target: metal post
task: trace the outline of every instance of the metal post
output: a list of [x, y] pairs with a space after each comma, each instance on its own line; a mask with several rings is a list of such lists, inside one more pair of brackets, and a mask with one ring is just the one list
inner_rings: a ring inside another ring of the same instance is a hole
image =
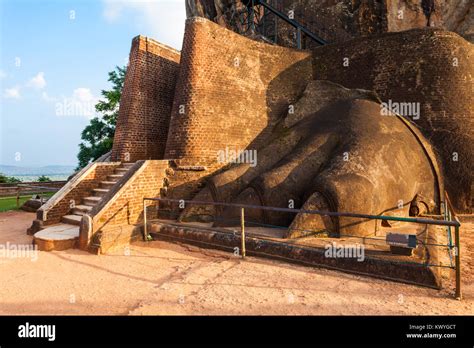
[[143, 199], [143, 203], [144, 219], [144, 241], [146, 241], [148, 240], [147, 223], [147, 212], [146, 201], [147, 200]]
[[286, 15], [269, 4], [265, 1], [259, 1], [260, 5], [264, 6], [267, 9], [278, 17], [280, 18], [291, 25], [295, 28], [301, 28], [302, 33], [303, 32], [313, 40], [318, 43], [322, 45], [328, 44], [327, 43], [327, 42], [321, 38], [318, 37], [311, 32], [306, 28], [296, 21], [292, 19], [291, 19]]
[[459, 226], [455, 226], [455, 238], [456, 252], [455, 256], [456, 272], [456, 293], [455, 295], [456, 299], [460, 300], [462, 299], [461, 284], [461, 274], [460, 253], [460, 239]]
[[254, 0], [252, 0], [250, 4], [249, 15], [249, 25], [251, 33], [254, 34], [255, 30], [255, 24], [254, 19], [255, 21], [254, 4]]
[[21, 186], [17, 185], [17, 191], [16, 200], [16, 204], [17, 208], [19, 208], [20, 192], [20, 187]]
[[[275, 16], [275, 22], [274, 26], [275, 36], [274, 43], [277, 44], [278, 44], [278, 18], [279, 17]], [[268, 9], [264, 9], [267, 11], [268, 11]]]
[[244, 212], [244, 208], [241, 208], [241, 251], [242, 259], [245, 259], [246, 254], [245, 243], [245, 227]]
[[299, 27], [297, 27], [297, 47], [298, 49], [302, 49], [301, 36], [301, 28]]

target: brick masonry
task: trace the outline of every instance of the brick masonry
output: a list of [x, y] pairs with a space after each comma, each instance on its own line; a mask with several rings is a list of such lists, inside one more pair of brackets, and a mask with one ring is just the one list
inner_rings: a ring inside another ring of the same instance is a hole
[[[434, 146], [440, 156], [444, 168], [446, 188], [456, 208], [463, 212], [471, 212], [471, 207], [474, 166], [474, 45], [454, 33], [436, 29], [415, 29], [401, 33], [388, 33], [377, 37], [361, 38], [340, 44], [330, 45], [314, 49], [314, 75], [316, 79], [328, 80], [341, 84], [348, 88], [361, 88], [376, 91], [383, 101], [420, 103], [420, 120], [412, 120], [421, 130]], [[344, 58], [348, 58], [348, 66], [343, 66]], [[456, 153], [459, 160], [454, 161]]]
[[298, 51], [282, 47], [259, 43], [239, 35], [203, 18], [196, 17], [186, 20], [185, 37], [181, 54], [181, 65], [171, 117], [170, 128], [166, 147], [165, 158], [185, 160], [194, 165], [202, 164], [208, 165], [217, 163], [217, 152], [227, 147], [234, 150], [255, 149], [265, 142], [268, 137], [272, 127], [287, 111], [289, 105], [297, 100], [312, 77], [310, 52]]
[[173, 49], [144, 36], [138, 36], [133, 39], [120, 107], [112, 153], [112, 160], [131, 162], [148, 159], [163, 159], [168, 130], [171, 109], [174, 96], [176, 81], [179, 67], [180, 53]]
[[[143, 162], [128, 180], [115, 192], [113, 196], [102, 209], [92, 216], [92, 235], [100, 234], [101, 245], [121, 244], [119, 241], [124, 238], [126, 239], [131, 237], [130, 233], [134, 233], [134, 225], [143, 221], [143, 197], [160, 197], [160, 191], [163, 187], [166, 171], [169, 165], [167, 160], [148, 160]], [[148, 218], [156, 218], [157, 212], [153, 202], [146, 202], [151, 206], [147, 215]], [[124, 225], [131, 226], [131, 228], [124, 228]]]

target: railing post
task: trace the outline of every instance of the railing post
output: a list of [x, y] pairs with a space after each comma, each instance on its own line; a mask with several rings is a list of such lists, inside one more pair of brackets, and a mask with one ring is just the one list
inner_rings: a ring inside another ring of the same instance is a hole
[[17, 208], [19, 208], [20, 192], [20, 187], [21, 186], [17, 185], [17, 191], [16, 200], [16, 204]]
[[244, 212], [244, 208], [241, 208], [241, 251], [242, 259], [245, 259], [246, 255], [245, 242], [245, 223]]
[[147, 200], [143, 199], [143, 209], [144, 219], [143, 217], [144, 224], [144, 228], [143, 226], [144, 232], [144, 241], [146, 241], [148, 240], [147, 223], [147, 212], [146, 201]]
[[455, 230], [455, 238], [456, 252], [455, 256], [456, 272], [456, 293], [455, 295], [456, 299], [460, 300], [462, 299], [461, 284], [461, 274], [460, 253], [460, 235], [459, 231], [460, 227], [456, 225]]
[[301, 28], [299, 27], [297, 27], [297, 47], [298, 49], [302, 49], [301, 34]]
[[328, 44], [327, 43], [327, 42], [321, 38], [318, 37], [303, 26], [299, 23], [293, 19], [291, 19], [286, 15], [284, 14], [279, 10], [267, 3], [267, 1], [260, 0], [258, 3], [264, 7], [279, 18], [283, 20], [288, 23], [295, 28], [300, 28], [301, 32], [303, 32], [313, 40], [318, 43], [322, 45]]
[[249, 10], [249, 24], [250, 30], [252, 34], [255, 32], [255, 20], [254, 5], [254, 0], [252, 0], [250, 9]]

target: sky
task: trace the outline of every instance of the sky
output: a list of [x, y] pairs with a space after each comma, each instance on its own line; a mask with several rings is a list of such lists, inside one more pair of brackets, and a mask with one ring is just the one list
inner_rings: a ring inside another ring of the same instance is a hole
[[93, 107], [99, 99], [101, 90], [110, 88], [108, 72], [127, 63], [132, 38], [141, 34], [180, 50], [184, 31], [185, 11], [184, 0], [0, 0], [0, 164], [30, 167], [52, 165], [77, 165], [77, 156], [81, 133], [91, 118], [97, 115]]

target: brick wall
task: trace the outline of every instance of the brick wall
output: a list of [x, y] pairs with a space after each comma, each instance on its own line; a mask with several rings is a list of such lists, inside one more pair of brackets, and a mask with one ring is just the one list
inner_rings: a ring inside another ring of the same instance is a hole
[[[216, 167], [191, 167], [184, 164], [187, 161], [176, 160], [172, 160], [169, 167], [166, 172], [167, 174], [165, 184], [161, 192], [161, 197], [169, 199], [186, 200], [192, 200], [199, 191], [205, 187], [207, 178], [216, 173]], [[182, 210], [179, 207], [177, 203], [165, 202], [160, 202], [159, 206], [160, 218], [168, 219], [169, 218], [177, 218]]]
[[180, 53], [173, 49], [143, 36], [138, 36], [133, 39], [130, 54], [129, 63], [124, 84], [112, 153], [112, 160], [131, 162], [146, 159], [163, 159], [168, 130], [170, 115], [174, 94], [177, 75], [179, 67]]
[[181, 54], [181, 65], [172, 112], [169, 132], [165, 155], [166, 159], [183, 159], [194, 165], [214, 165], [217, 159], [217, 152], [228, 147], [233, 150], [254, 149], [264, 143], [274, 125], [288, 111], [288, 105], [297, 100], [311, 77], [310, 53], [261, 43], [250, 40], [203, 18], [196, 17], [186, 20], [185, 37]]
[[[114, 195], [112, 199], [96, 214], [92, 217], [93, 225], [93, 233], [103, 230], [112, 229], [117, 226], [122, 225], [132, 225], [141, 222], [143, 218], [143, 204], [142, 199], [145, 197], [159, 197], [168, 166], [168, 161], [158, 160], [149, 160], [144, 162], [126, 182]], [[156, 210], [151, 207], [147, 218], [154, 218]], [[149, 202], [150, 205], [154, 203]]]
[[[405, 32], [384, 34], [379, 37], [361, 38], [340, 44], [329, 45], [314, 50], [314, 75], [316, 79], [330, 80], [349, 88], [362, 88], [376, 91], [383, 101], [404, 102], [420, 102], [420, 120], [413, 120], [435, 147], [441, 158], [445, 176], [445, 185], [457, 210], [465, 212], [470, 212], [474, 166], [474, 46], [454, 33], [436, 29], [415, 29]], [[344, 58], [349, 58], [347, 67], [343, 66]], [[458, 160], [454, 160], [457, 152]]]
[[37, 212], [37, 219], [42, 220], [44, 225], [49, 225], [59, 223], [61, 219], [61, 217], [69, 213], [72, 204], [76, 205], [81, 204], [83, 198], [92, 195], [92, 189], [97, 188], [100, 181], [106, 180], [107, 175], [111, 174], [115, 171], [113, 170], [121, 164], [116, 162], [115, 163], [109, 162], [111, 163], [97, 163], [93, 164], [89, 171], [86, 172], [84, 177], [81, 179], [77, 177], [70, 181], [71, 188], [69, 189], [67, 185], [63, 188], [68, 190], [64, 195], [60, 191], [54, 196], [41, 208]]

